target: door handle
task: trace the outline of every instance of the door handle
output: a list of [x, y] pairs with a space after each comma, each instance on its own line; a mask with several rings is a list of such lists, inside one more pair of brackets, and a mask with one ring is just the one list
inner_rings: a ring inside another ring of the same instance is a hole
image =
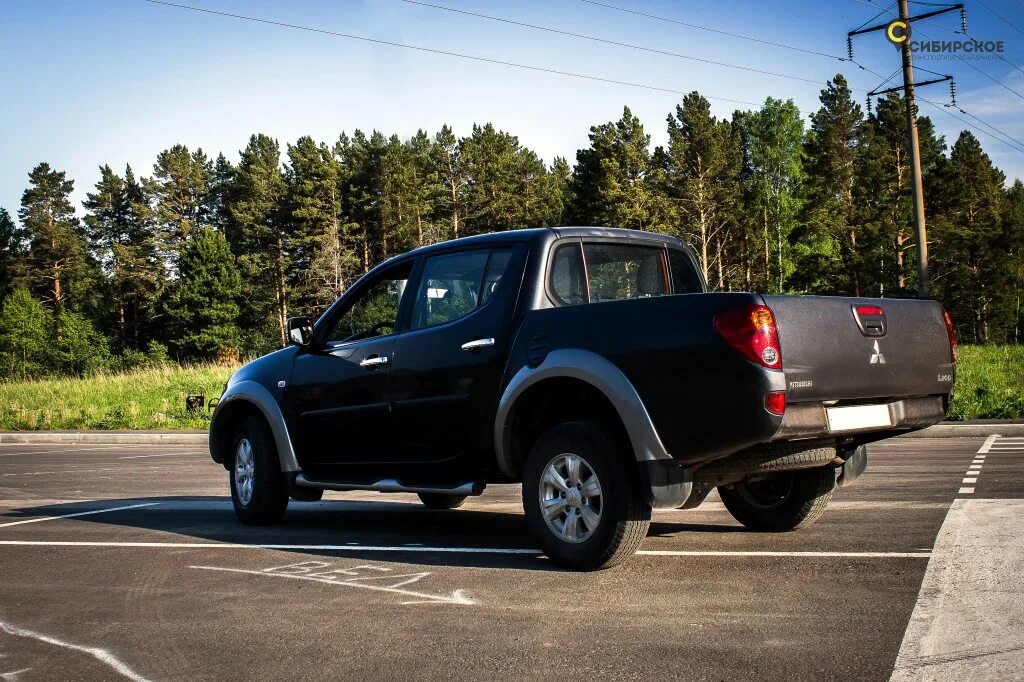
[[364, 359], [358, 364], [363, 367], [372, 368], [385, 365], [388, 363], [388, 356], [372, 356]]
[[492, 346], [496, 343], [494, 338], [484, 338], [470, 341], [462, 344], [461, 349], [467, 351], [473, 351], [481, 349], [485, 347]]

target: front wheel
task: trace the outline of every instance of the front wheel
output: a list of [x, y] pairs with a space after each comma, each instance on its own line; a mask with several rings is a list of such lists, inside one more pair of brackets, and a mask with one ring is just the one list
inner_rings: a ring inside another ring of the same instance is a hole
[[243, 523], [253, 525], [266, 525], [280, 521], [286, 510], [289, 498], [284, 478], [281, 472], [276, 446], [266, 424], [260, 418], [253, 416], [245, 419], [240, 423], [233, 439], [233, 461], [229, 479], [233, 505], [237, 516]]
[[830, 466], [773, 473], [719, 488], [719, 494], [725, 506], [735, 519], [751, 530], [773, 532], [788, 531], [812, 524], [822, 515], [830, 499], [836, 483], [836, 471]]
[[611, 567], [633, 555], [646, 535], [650, 523], [651, 509], [641, 491], [631, 451], [624, 447], [617, 447], [615, 437], [598, 422], [570, 422], [553, 427], [541, 436], [531, 451], [525, 464], [522, 494], [527, 520], [543, 551], [558, 564], [581, 570], [593, 570]]

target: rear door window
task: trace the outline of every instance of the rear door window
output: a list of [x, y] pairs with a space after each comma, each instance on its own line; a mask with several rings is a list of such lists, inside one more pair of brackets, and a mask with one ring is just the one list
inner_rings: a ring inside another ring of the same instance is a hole
[[687, 293], [702, 293], [704, 289], [701, 278], [692, 259], [687, 253], [679, 249], [669, 248], [669, 256], [674, 292], [678, 294]]
[[588, 278], [591, 302], [651, 297], [671, 294], [671, 287], [665, 249], [661, 247], [652, 247], [615, 243], [584, 243], [583, 250]]

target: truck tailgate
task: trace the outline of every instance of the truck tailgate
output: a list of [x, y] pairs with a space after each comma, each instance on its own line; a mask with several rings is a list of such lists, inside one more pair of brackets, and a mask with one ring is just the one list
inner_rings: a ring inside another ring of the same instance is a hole
[[[773, 311], [778, 329], [787, 388], [787, 401], [791, 403], [806, 401], [844, 401], [944, 394], [951, 391], [954, 371], [942, 307], [935, 301], [907, 299], [881, 299], [805, 296], [766, 296], [763, 300]], [[858, 306], [880, 308], [883, 314], [857, 314]]]

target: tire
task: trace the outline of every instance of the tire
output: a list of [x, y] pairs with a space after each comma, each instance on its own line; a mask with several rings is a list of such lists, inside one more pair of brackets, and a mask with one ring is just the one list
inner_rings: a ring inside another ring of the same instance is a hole
[[751, 530], [769, 532], [791, 531], [811, 524], [822, 515], [835, 488], [836, 472], [832, 466], [773, 473], [755, 481], [747, 481], [719, 488], [721, 499], [728, 510], [736, 520]]
[[242, 523], [250, 525], [266, 525], [275, 523], [281, 520], [286, 510], [289, 498], [284, 477], [281, 472], [277, 450], [268, 427], [260, 417], [249, 416], [239, 424], [232, 441], [233, 460], [229, 478], [232, 501], [237, 517]]
[[[609, 568], [632, 556], [646, 536], [650, 524], [651, 508], [641, 490], [632, 452], [615, 444], [617, 440], [600, 422], [583, 421], [560, 424], [545, 432], [534, 445], [525, 463], [522, 493], [527, 522], [545, 554], [560, 565], [579, 570], [593, 570]], [[545, 501], [551, 506], [551, 521], [546, 520], [542, 507]], [[569, 470], [570, 458], [577, 460], [575, 476]], [[561, 486], [576, 477], [577, 486]], [[559, 476], [544, 479], [549, 471]]]
[[453, 495], [437, 493], [419, 493], [418, 496], [423, 504], [430, 509], [436, 509], [440, 510], [453, 509], [460, 507], [465, 503], [467, 496]]

